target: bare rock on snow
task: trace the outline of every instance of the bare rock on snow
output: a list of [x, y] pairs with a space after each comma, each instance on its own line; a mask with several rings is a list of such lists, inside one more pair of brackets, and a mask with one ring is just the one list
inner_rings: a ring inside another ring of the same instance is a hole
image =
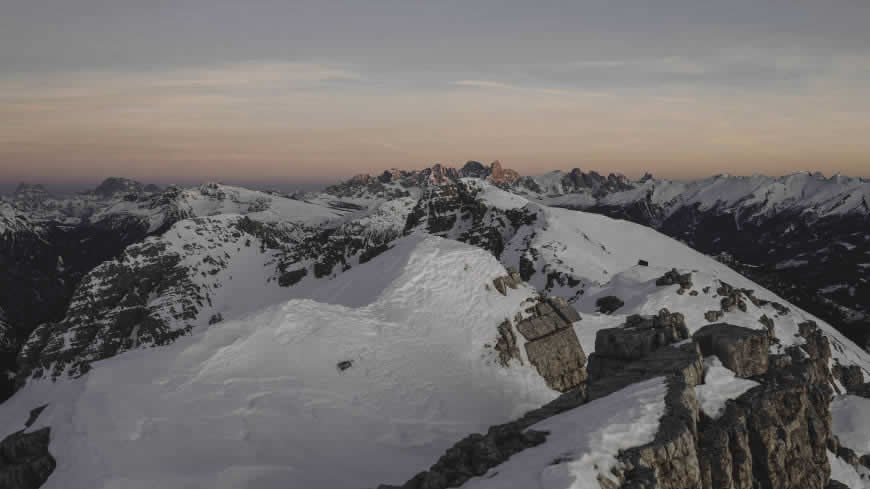
[[[4, 438], [0, 443], [0, 488], [9, 489], [37, 489], [44, 483], [55, 469], [56, 461], [49, 452], [50, 428], [46, 427], [32, 432], [27, 432], [23, 429]], [[45, 406], [33, 410], [25, 426], [30, 427]]]
[[624, 302], [619, 297], [613, 296], [607, 296], [600, 298], [596, 301], [596, 305], [599, 311], [603, 314], [611, 314], [619, 309], [624, 306]]
[[595, 352], [590, 356], [589, 367], [590, 376], [594, 379], [600, 378], [622, 369], [626, 364], [644, 357], [662, 347], [687, 339], [689, 335], [683, 315], [679, 313], [671, 313], [666, 309], [662, 309], [657, 316], [645, 317], [634, 315], [628, 317], [626, 322], [623, 326], [599, 330], [596, 335]]
[[692, 337], [699, 343], [702, 352], [705, 356], [716, 355], [722, 362], [725, 367], [735, 372], [738, 377], [750, 377], [766, 373], [768, 368], [769, 337], [765, 332], [723, 323], [718, 323], [705, 326], [698, 330]]
[[723, 317], [724, 313], [720, 310], [713, 310], [709, 311], [707, 311], [704, 315], [705, 319], [709, 322], [713, 322], [717, 321]]
[[526, 343], [525, 347], [529, 360], [536, 368], [538, 372], [547, 382], [550, 387], [560, 392], [565, 392], [579, 385], [587, 379], [587, 374], [585, 366], [586, 356], [573, 329], [565, 328], [531, 342]]
[[679, 292], [682, 294], [687, 290], [691, 289], [693, 285], [691, 273], [681, 274], [674, 268], [663, 275], [656, 280], [656, 286], [662, 286], [679, 285]]

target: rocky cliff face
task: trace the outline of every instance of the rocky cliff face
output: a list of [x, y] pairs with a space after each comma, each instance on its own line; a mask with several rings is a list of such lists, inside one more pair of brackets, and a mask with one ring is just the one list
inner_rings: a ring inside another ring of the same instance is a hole
[[53, 456], [49, 453], [50, 428], [43, 428], [32, 431], [25, 431], [36, 421], [44, 406], [33, 410], [23, 429], [4, 438], [0, 443], [0, 488], [9, 489], [38, 489], [55, 469], [56, 462]]
[[[472, 435], [450, 449], [433, 467], [400, 486], [404, 489], [437, 489], [461, 486], [472, 478], [485, 476], [516, 453], [545, 444], [550, 433], [535, 430], [535, 423], [611, 394], [631, 384], [662, 375], [667, 378], [666, 408], [653, 442], [621, 452], [614, 472], [598, 477], [602, 489], [632, 488], [659, 489], [751, 489], [758, 488], [787, 489], [832, 487], [827, 451], [836, 441], [831, 432], [831, 376], [828, 366], [832, 354], [827, 338], [810, 322], [801, 328], [806, 344], [787, 348], [780, 354], [769, 354], [767, 348], [755, 348], [755, 335], [726, 324], [710, 325], [695, 333], [692, 339], [671, 343], [686, 336], [669, 325], [638, 326], [641, 320], [635, 318], [620, 331], [603, 330], [597, 335], [595, 356], [610, 359], [611, 371], [607, 376], [592, 376], [546, 407], [531, 412], [515, 422], [494, 427], [485, 435]], [[712, 355], [744, 376], [754, 379], [759, 385], [725, 404], [724, 413], [706, 413], [698, 401], [695, 388], [705, 383], [704, 354]], [[633, 340], [617, 344], [612, 341], [616, 336]], [[619, 350], [610, 353], [608, 344]], [[571, 458], [553, 463], [570, 463]]]

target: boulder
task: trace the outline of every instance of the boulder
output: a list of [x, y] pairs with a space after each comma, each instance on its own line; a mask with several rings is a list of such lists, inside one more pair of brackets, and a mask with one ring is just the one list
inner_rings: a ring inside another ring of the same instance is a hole
[[851, 392], [858, 388], [864, 384], [864, 379], [863, 372], [860, 367], [856, 365], [844, 366], [837, 363], [831, 368], [831, 372], [836, 379], [846, 388], [847, 392]]
[[698, 342], [703, 356], [716, 355], [725, 367], [733, 371], [740, 377], [749, 377], [766, 374], [768, 367], [768, 353], [770, 340], [766, 332], [723, 323], [718, 323], [705, 326], [698, 330], [692, 337]]
[[691, 276], [691, 273], [681, 274], [674, 268], [663, 275], [656, 280], [656, 285], [660, 286], [679, 285], [681, 292], [692, 288], [693, 284]]
[[600, 313], [606, 314], [610, 314], [614, 312], [624, 306], [624, 302], [619, 298], [615, 296], [607, 296], [600, 298], [596, 301], [596, 305]]
[[775, 336], [775, 326], [774, 321], [765, 314], [759, 320], [760, 323], [765, 326], [770, 336], [773, 337]]
[[603, 377], [595, 378], [590, 377], [587, 387], [587, 397], [591, 400], [603, 397], [634, 383], [660, 376], [678, 378], [687, 385], [693, 387], [703, 382], [703, 358], [696, 342], [688, 342], [683, 344], [664, 347], [639, 360], [624, 365], [620, 370], [612, 372]]
[[[56, 461], [49, 452], [50, 428], [46, 427], [31, 432], [19, 431], [8, 436], [0, 442], [0, 488], [7, 489], [37, 489], [44, 483], [55, 469]], [[46, 406], [32, 410], [25, 426], [30, 427]]]
[[499, 293], [506, 296], [508, 289], [515, 289], [523, 282], [518, 274], [514, 269], [510, 268], [508, 270], [508, 275], [498, 277], [493, 280], [493, 285]]
[[709, 311], [707, 311], [704, 315], [705, 319], [709, 322], [713, 322], [717, 321], [723, 317], [724, 313], [720, 310], [713, 310]]
[[494, 348], [499, 353], [499, 362], [502, 366], [507, 367], [512, 359], [518, 360], [522, 365], [522, 360], [521, 353], [517, 345], [516, 335], [514, 333], [512, 324], [509, 320], [505, 320], [498, 328], [499, 336]]
[[570, 324], [566, 323], [563, 319], [554, 313], [541, 316], [531, 317], [517, 323], [517, 328], [526, 340], [533, 341], [562, 329], [570, 327]]
[[747, 312], [747, 306], [745, 301], [743, 292], [720, 280], [720, 286], [717, 290], [717, 292], [722, 298], [720, 302], [722, 312], [733, 312], [738, 309], [744, 312]]
[[563, 297], [553, 297], [548, 300], [549, 303], [561, 317], [569, 323], [573, 323], [582, 320], [580, 315]]
[[666, 309], [662, 309], [657, 316], [644, 317], [637, 315], [628, 316], [625, 324], [619, 327], [599, 330], [596, 335], [595, 351], [589, 358], [589, 374], [594, 379], [601, 378], [619, 370], [628, 363], [642, 358], [664, 346], [681, 341], [688, 338], [689, 334], [682, 313], [671, 313]]
[[573, 328], [565, 328], [539, 339], [526, 343], [525, 347], [529, 361], [537, 370], [551, 388], [560, 392], [566, 392], [587, 380], [586, 363], [586, 357]]

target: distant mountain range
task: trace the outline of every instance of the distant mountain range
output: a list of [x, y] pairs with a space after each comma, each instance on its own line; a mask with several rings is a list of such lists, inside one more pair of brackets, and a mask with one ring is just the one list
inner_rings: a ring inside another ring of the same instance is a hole
[[582, 476], [605, 487], [798, 487], [786, 480], [821, 489], [834, 479], [870, 472], [860, 461], [862, 428], [844, 429], [845, 416], [859, 416], [861, 401], [832, 405], [831, 394], [863, 396], [870, 359], [867, 349], [870, 284], [870, 181], [805, 173], [779, 177], [721, 175], [689, 183], [574, 170], [526, 177], [495, 162], [359, 175], [319, 192], [284, 194], [218, 184], [159, 188], [120, 178], [109, 179], [91, 192], [56, 197], [38, 185], [22, 185], [0, 208], [0, 382], [0, 418], [0, 487], [108, 487], [368, 487], [439, 488], [527, 487], [543, 479], [557, 489]]

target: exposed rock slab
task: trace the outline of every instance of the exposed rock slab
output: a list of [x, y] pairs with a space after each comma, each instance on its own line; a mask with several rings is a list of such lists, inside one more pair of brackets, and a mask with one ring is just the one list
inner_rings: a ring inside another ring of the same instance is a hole
[[704, 356], [716, 355], [722, 362], [725, 367], [733, 371], [740, 377], [749, 377], [766, 374], [768, 367], [769, 336], [765, 332], [723, 323], [717, 323], [702, 327], [692, 336], [698, 343]]
[[[19, 431], [8, 436], [0, 442], [0, 489], [37, 489], [44, 483], [55, 469], [56, 461], [48, 451], [50, 439], [50, 428], [46, 427], [32, 432]], [[44, 407], [33, 410], [25, 426], [30, 427]]]
[[640, 359], [665, 346], [687, 339], [689, 335], [683, 315], [679, 313], [671, 313], [666, 309], [662, 309], [657, 316], [645, 317], [637, 315], [629, 316], [625, 324], [619, 327], [599, 330], [596, 335], [595, 351], [590, 357], [588, 369], [591, 377], [595, 379], [604, 377], [620, 370], [627, 364]]

